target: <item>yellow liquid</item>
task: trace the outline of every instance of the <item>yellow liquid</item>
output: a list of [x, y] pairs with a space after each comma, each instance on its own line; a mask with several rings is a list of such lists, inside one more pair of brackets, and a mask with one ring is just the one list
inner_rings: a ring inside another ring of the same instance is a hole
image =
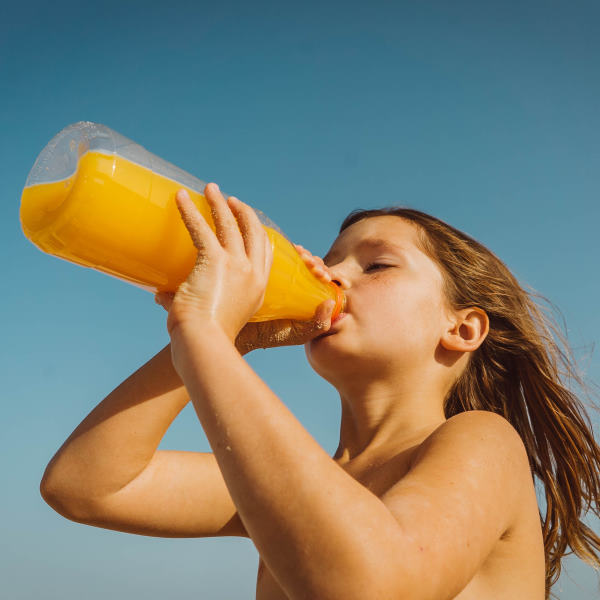
[[[20, 212], [22, 228], [26, 236], [43, 251], [77, 264], [99, 270], [152, 292], [173, 291], [186, 279], [196, 261], [197, 253], [175, 203], [176, 191], [186, 186], [117, 155], [89, 152], [81, 156], [76, 174], [64, 180], [25, 187], [22, 195]], [[329, 298], [337, 301], [335, 314], [343, 310], [344, 296], [335, 284], [324, 284], [312, 275], [289, 240], [271, 227], [265, 226], [273, 249], [273, 262], [263, 304], [250, 321], [261, 321], [284, 318], [309, 320], [320, 303]], [[185, 188], [214, 233], [215, 228], [206, 199], [201, 193]]]

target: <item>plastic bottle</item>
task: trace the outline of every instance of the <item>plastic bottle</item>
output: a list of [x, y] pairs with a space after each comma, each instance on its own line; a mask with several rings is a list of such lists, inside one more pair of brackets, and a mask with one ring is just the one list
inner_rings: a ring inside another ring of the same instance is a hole
[[[103, 125], [90, 122], [77, 122], [60, 131], [40, 153], [28, 176], [21, 198], [20, 217], [24, 235], [43, 251], [71, 262], [103, 272], [152, 292], [175, 291], [191, 270], [196, 260], [197, 252], [182, 221], [174, 200], [177, 189], [186, 188], [210, 227], [215, 230], [209, 207], [202, 193], [205, 183], [148, 151], [141, 146]], [[250, 321], [262, 321], [285, 318], [307, 320], [313, 316], [317, 306], [329, 297], [337, 301], [333, 317], [344, 310], [345, 297], [337, 284], [320, 282], [309, 270], [292, 244], [275, 224], [259, 210], [255, 210], [268, 234], [273, 250], [273, 262], [263, 304]]]

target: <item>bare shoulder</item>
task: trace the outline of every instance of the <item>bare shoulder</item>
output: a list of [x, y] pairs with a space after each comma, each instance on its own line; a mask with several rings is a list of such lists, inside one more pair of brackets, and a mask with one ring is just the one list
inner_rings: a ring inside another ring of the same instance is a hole
[[449, 419], [424, 440], [412, 457], [409, 470], [380, 498], [399, 523], [405, 545], [403, 564], [404, 576], [410, 579], [409, 587], [419, 588], [431, 573], [435, 572], [427, 597], [443, 597], [451, 591], [455, 595], [471, 581], [501, 539], [513, 526], [522, 510], [522, 500], [528, 486], [532, 485], [526, 449], [516, 429], [503, 416], [480, 410], [461, 413]]
[[411, 458], [410, 466], [404, 479], [405, 483], [418, 482], [422, 484], [448, 481], [465, 484], [464, 493], [474, 493], [480, 500], [486, 497], [485, 491], [496, 489], [497, 493], [490, 497], [490, 509], [496, 504], [502, 504], [502, 509], [497, 511], [498, 520], [503, 515], [503, 523], [498, 522], [504, 536], [518, 518], [521, 500], [533, 485], [528, 455], [520, 434], [508, 420], [499, 414], [483, 410], [472, 410], [460, 413], [450, 418], [423, 441]]
[[430, 435], [419, 447], [414, 454], [411, 461], [411, 468], [416, 464], [430, 451], [448, 451], [466, 456], [472, 451], [472, 460], [498, 459], [501, 455], [507, 461], [517, 466], [530, 468], [526, 449], [519, 433], [508, 420], [499, 414], [483, 410], [472, 410], [460, 413], [450, 418]]

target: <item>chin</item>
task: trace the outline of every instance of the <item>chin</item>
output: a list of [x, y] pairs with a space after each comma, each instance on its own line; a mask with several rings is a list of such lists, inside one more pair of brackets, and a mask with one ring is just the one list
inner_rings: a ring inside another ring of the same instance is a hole
[[306, 356], [309, 363], [315, 372], [330, 382], [330, 376], [337, 375], [341, 372], [348, 373], [352, 373], [364, 367], [366, 358], [364, 350], [359, 347], [355, 348], [340, 344], [341, 339], [336, 339], [337, 334], [323, 335], [320, 339], [314, 339], [304, 345]]

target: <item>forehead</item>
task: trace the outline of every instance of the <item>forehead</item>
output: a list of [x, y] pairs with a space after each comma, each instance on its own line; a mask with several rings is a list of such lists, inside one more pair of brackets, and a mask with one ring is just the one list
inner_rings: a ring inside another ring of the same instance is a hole
[[324, 260], [340, 259], [354, 251], [375, 246], [387, 246], [392, 249], [397, 249], [414, 258], [429, 258], [421, 251], [418, 229], [416, 225], [399, 217], [391, 215], [384, 215], [360, 220], [342, 231], [331, 247]]

